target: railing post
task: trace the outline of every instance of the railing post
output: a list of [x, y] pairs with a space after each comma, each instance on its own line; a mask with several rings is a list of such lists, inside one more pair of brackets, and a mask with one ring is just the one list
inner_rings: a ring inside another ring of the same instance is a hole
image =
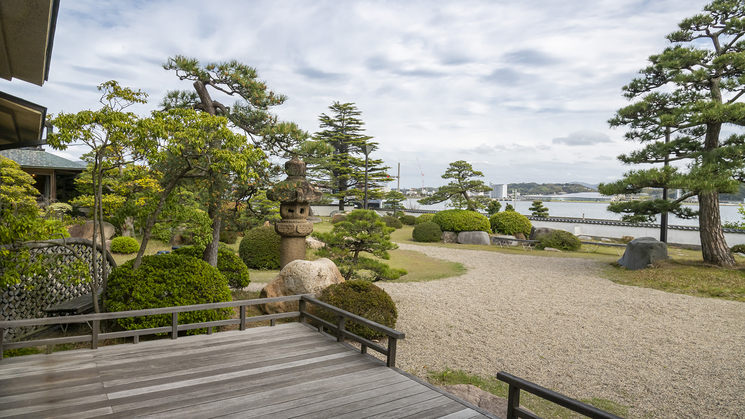
[[307, 318], [306, 320], [305, 314], [307, 309], [307, 305], [306, 301], [301, 298], [299, 301], [299, 310], [300, 314], [299, 319], [300, 323], [307, 323]]
[[516, 412], [515, 414], [515, 409], [519, 408], [520, 400], [520, 388], [511, 384], [510, 383], [508, 391], [507, 419], [517, 419]]
[[345, 329], [345, 320], [346, 320], [343, 316], [339, 315], [337, 315], [337, 342], [341, 343], [345, 342], [345, 338], [343, 334], [342, 333]]
[[178, 312], [174, 312], [173, 314], [172, 312], [172, 339], [177, 339], [178, 331]]
[[396, 356], [397, 339], [389, 336], [388, 339], [388, 349], [387, 366], [391, 368], [395, 368]]
[[240, 306], [240, 331], [245, 331], [246, 329], [246, 307], [247, 306], [244, 305]]
[[100, 320], [93, 320], [92, 325], [92, 334], [91, 349], [97, 349], [98, 347], [98, 335], [100, 327]]

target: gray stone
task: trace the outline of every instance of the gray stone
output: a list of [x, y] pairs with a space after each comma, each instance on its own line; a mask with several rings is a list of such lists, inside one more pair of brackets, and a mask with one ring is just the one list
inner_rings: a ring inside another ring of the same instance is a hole
[[[93, 222], [94, 221], [90, 220], [81, 225], [74, 225], [68, 228], [68, 232], [71, 237], [87, 239], [92, 241], [93, 231]], [[115, 233], [115, 228], [112, 224], [107, 222], [103, 222], [103, 226], [105, 238], [107, 240], [111, 239]], [[100, 242], [100, 235], [98, 241], [96, 242]]]
[[545, 251], [557, 252], [561, 252], [561, 250], [555, 248], [549, 247], [544, 248]]
[[492, 236], [491, 239], [492, 243], [495, 244], [503, 246], [517, 246], [519, 242], [515, 241], [515, 237], [510, 235], [495, 235], [497, 236]]
[[612, 243], [613, 241], [607, 238], [601, 238], [600, 241], [604, 243]]
[[322, 220], [321, 218], [309, 216], [309, 217], [306, 218], [307, 221], [313, 223], [318, 223], [322, 222]]
[[[507, 399], [505, 399], [485, 391], [475, 386], [466, 384], [460, 384], [458, 385], [451, 385], [441, 386], [440, 388], [453, 395], [497, 416], [503, 418], [507, 417]], [[528, 410], [521, 406], [523, 409]], [[531, 410], [530, 412], [534, 414]]]
[[578, 239], [582, 241], [591, 241], [594, 239], [590, 236], [582, 235], [577, 237], [579, 238]]
[[625, 254], [617, 261], [620, 265], [625, 267], [630, 270], [636, 270], [648, 267], [658, 261], [668, 259], [668, 252], [666, 243], [660, 241], [652, 237], [641, 237], [633, 240], [627, 244]]
[[454, 232], [446, 231], [442, 233], [442, 241], [445, 243], [457, 243], [458, 241], [458, 234]]
[[462, 244], [487, 245], [490, 245], [490, 241], [489, 234], [484, 231], [463, 231], [458, 233], [457, 238], [457, 243]]
[[553, 228], [543, 227], [532, 227], [531, 230], [529, 237], [530, 240], [537, 240], [541, 237], [547, 235], [554, 230]]
[[307, 238], [306, 236], [306, 246], [310, 249], [314, 250], [318, 250], [326, 246], [327, 245], [323, 242], [312, 237], [308, 236]]
[[[323, 258], [313, 261], [295, 260], [288, 263], [280, 272], [278, 276], [263, 288], [260, 294], [260, 298], [266, 298], [304, 294], [319, 295], [328, 285], [344, 282], [344, 278], [334, 263], [330, 259]], [[298, 301], [274, 303], [260, 305], [261, 310], [268, 314], [289, 312], [298, 310]]]
[[346, 219], [346, 215], [342, 213], [338, 213], [333, 215], [331, 222], [335, 224], [335, 223], [339, 222], [347, 220]]

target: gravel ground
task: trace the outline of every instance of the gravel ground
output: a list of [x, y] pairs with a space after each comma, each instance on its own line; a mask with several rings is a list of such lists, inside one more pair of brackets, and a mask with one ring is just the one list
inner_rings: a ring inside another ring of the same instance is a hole
[[398, 367], [423, 378], [429, 370], [461, 369], [484, 377], [505, 371], [575, 398], [599, 397], [630, 406], [629, 418], [745, 418], [745, 303], [688, 296], [616, 284], [598, 275], [603, 263], [584, 259], [539, 257], [399, 244], [401, 249], [420, 251], [432, 257], [463, 263], [469, 272], [462, 276], [429, 282], [381, 284], [398, 305], [399, 317], [396, 329], [406, 333], [406, 338], [399, 343]]

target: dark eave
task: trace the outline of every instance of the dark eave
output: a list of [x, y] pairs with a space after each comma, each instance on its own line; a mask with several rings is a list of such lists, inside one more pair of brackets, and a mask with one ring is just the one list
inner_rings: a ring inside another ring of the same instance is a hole
[[20, 98], [1, 92], [0, 93], [0, 150], [24, 147], [31, 147], [46, 144], [42, 137], [46, 114], [46, 108]]

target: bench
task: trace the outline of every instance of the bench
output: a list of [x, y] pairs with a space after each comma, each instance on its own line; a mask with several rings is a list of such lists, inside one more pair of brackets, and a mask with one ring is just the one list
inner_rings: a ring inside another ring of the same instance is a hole
[[[54, 305], [42, 310], [50, 315], [77, 315], [81, 314], [92, 313], [94, 310], [92, 298], [92, 293], [88, 293]], [[60, 325], [65, 333], [67, 328], [65, 323], [65, 326]], [[99, 288], [99, 304], [101, 291]]]

